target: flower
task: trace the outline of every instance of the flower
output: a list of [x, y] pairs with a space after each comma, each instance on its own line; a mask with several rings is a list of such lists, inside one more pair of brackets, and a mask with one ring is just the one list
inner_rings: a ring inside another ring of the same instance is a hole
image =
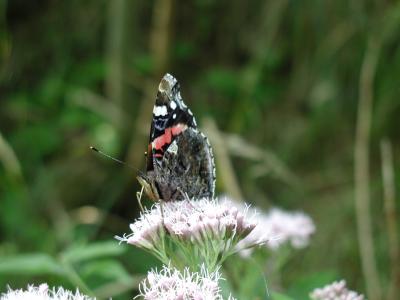
[[365, 300], [364, 296], [353, 291], [347, 289], [345, 280], [340, 280], [342, 281], [337, 281], [322, 288], [318, 288], [313, 290], [309, 297], [313, 300]]
[[305, 248], [309, 243], [310, 236], [315, 232], [315, 226], [311, 218], [302, 212], [286, 212], [277, 208], [272, 208], [268, 214], [261, 213], [256, 216], [256, 220], [258, 224], [252, 232], [243, 242], [242, 247], [246, 249], [243, 245], [252, 244], [258, 240], [266, 240], [268, 237], [268, 241], [264, 243], [266, 247], [272, 250], [278, 250], [283, 244], [288, 243], [295, 248]]
[[[137, 296], [147, 300], [174, 300], [178, 299], [187, 300], [191, 299], [202, 300], [222, 300], [221, 290], [218, 285], [218, 281], [222, 278], [218, 271], [209, 273], [203, 264], [199, 272], [191, 273], [188, 268], [185, 268], [183, 272], [169, 266], [163, 266], [162, 271], [152, 270], [148, 273], [147, 278], [139, 285], [140, 295]], [[229, 300], [234, 300], [231, 296]]]
[[228, 256], [236, 252], [235, 247], [239, 241], [243, 239], [255, 228], [256, 224], [251, 216], [248, 216], [247, 211], [241, 212], [229, 202], [215, 199], [202, 199], [194, 201], [161, 202], [154, 204], [152, 208], [143, 212], [138, 220], [129, 226], [133, 233], [117, 238], [121, 241], [126, 242], [149, 251], [161, 260], [164, 264], [168, 264], [171, 258], [173, 263], [186, 262], [196, 269], [199, 264], [206, 263], [212, 270]]
[[61, 287], [50, 289], [47, 284], [42, 284], [36, 287], [32, 285], [28, 285], [27, 290], [18, 289], [13, 291], [10, 287], [6, 293], [1, 294], [0, 299], [3, 300], [92, 300], [96, 298], [91, 298], [85, 295], [80, 294], [78, 290], [74, 293]]

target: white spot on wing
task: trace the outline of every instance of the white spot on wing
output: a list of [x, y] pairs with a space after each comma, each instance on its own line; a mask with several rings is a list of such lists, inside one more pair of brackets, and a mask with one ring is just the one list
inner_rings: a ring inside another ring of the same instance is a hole
[[187, 105], [182, 101], [181, 100], [181, 104], [183, 108], [187, 108]]
[[171, 101], [170, 104], [170, 108], [173, 110], [175, 110], [177, 106], [175, 102], [176, 101]]
[[193, 116], [193, 114], [191, 110], [189, 108], [188, 111], [189, 115]]
[[167, 149], [167, 152], [174, 153], [172, 154], [177, 154], [178, 148], [178, 144], [177, 146], [176, 140], [174, 140]]
[[174, 112], [173, 116], [173, 119], [176, 119], [176, 114]]
[[163, 116], [167, 115], [167, 107], [164, 105], [160, 106], [154, 106], [153, 110], [153, 114], [156, 116]]

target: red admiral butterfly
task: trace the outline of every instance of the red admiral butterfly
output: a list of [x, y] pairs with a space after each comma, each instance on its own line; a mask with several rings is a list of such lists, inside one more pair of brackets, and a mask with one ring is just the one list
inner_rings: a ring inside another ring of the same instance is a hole
[[182, 200], [188, 197], [192, 198], [213, 197], [215, 185], [215, 168], [212, 150], [207, 137], [197, 129], [197, 125], [191, 110], [186, 106], [181, 97], [179, 83], [172, 75], [166, 74], [162, 79], [159, 85], [154, 108], [147, 155], [147, 174], [140, 174], [137, 178], [149, 198], [156, 201], [161, 200], [165, 201]]

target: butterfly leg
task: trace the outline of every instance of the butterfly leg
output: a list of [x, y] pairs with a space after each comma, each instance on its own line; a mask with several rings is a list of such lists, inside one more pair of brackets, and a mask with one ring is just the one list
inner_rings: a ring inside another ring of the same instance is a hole
[[187, 192], [183, 192], [178, 186], [177, 191], [179, 191], [181, 193], [184, 198], [184, 201], [187, 201], [188, 205], [192, 208], [199, 212], [200, 212], [192, 203], [192, 202]]
[[163, 228], [165, 228], [164, 217], [163, 201], [159, 201], [160, 207], [159, 205], [160, 209], [160, 213], [161, 215]]
[[136, 192], [136, 196], [138, 201], [139, 206], [142, 212], [144, 211], [144, 209], [142, 205], [141, 200], [143, 194], [144, 188], [144, 187], [143, 185], [140, 192]]
[[181, 191], [181, 192], [183, 195], [185, 200], [187, 200], [190, 204], [190, 200], [191, 200], [187, 192], [185, 192]]

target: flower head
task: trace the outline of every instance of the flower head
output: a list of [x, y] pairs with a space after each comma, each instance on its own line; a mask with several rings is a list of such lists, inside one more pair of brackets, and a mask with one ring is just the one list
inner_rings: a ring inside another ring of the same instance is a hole
[[288, 243], [295, 248], [305, 248], [309, 243], [310, 236], [315, 232], [315, 226], [311, 218], [302, 212], [286, 212], [278, 208], [274, 208], [267, 214], [263, 213], [257, 214], [256, 219], [258, 224], [251, 234], [243, 241], [243, 244], [253, 243], [258, 240], [265, 240], [268, 236], [268, 242], [265, 243], [266, 247], [272, 250], [276, 250], [284, 244]]
[[42, 284], [36, 287], [32, 285], [29, 285], [26, 290], [18, 289], [13, 291], [10, 287], [6, 293], [1, 294], [0, 299], [3, 300], [93, 300], [96, 298], [91, 298], [87, 296], [81, 294], [78, 290], [74, 293], [70, 291], [63, 289], [62, 287], [50, 289], [47, 284]]
[[235, 252], [235, 247], [238, 242], [243, 239], [255, 228], [256, 224], [252, 217], [247, 216], [247, 211], [241, 212], [229, 202], [205, 199], [194, 201], [184, 201], [157, 203], [149, 210], [144, 211], [138, 220], [129, 226], [133, 232], [119, 239], [128, 243], [147, 250], [154, 254], [166, 264], [168, 263], [170, 258], [180, 254], [176, 261], [181, 261], [186, 258], [188, 262], [205, 263], [212, 269], [229, 255]]
[[[218, 271], [210, 273], [206, 269], [203, 264], [199, 272], [191, 273], [187, 268], [182, 272], [174, 268], [164, 266], [161, 271], [153, 270], [149, 272], [146, 279], [139, 285], [140, 295], [146, 300], [174, 300], [178, 299], [187, 300], [191, 299], [202, 300], [223, 300], [218, 283], [221, 277], [220, 273]], [[230, 297], [229, 299], [234, 299]]]
[[316, 288], [310, 295], [311, 300], [365, 300], [364, 296], [353, 291], [348, 290], [346, 286], [346, 282], [344, 280], [333, 282], [333, 283], [322, 288]]

